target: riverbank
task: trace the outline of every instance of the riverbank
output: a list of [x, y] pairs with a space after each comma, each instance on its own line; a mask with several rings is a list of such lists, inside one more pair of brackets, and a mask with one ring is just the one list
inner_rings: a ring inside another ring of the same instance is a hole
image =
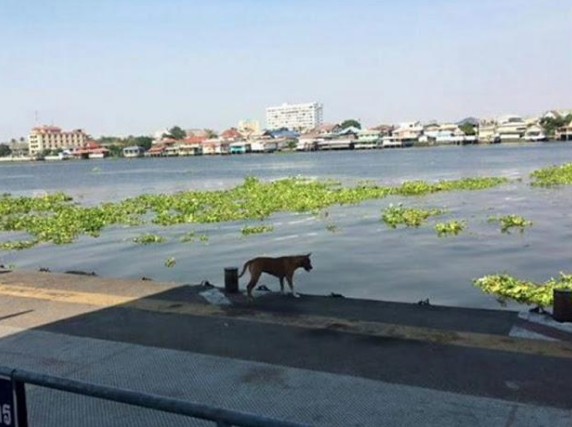
[[[56, 156], [48, 156], [51, 158], [41, 159], [26, 156], [16, 157], [7, 156], [5, 157], [0, 157], [0, 162], [32, 162], [48, 160], [48, 162], [56, 162], [64, 160], [78, 160], [82, 161], [87, 160], [116, 160], [121, 158], [125, 158], [130, 160], [155, 158], [159, 157], [164, 158], [207, 157], [219, 157], [253, 155], [264, 155], [284, 153], [307, 153], [311, 151], [307, 150], [297, 150], [286, 148], [282, 150], [251, 152], [210, 152], [195, 154], [173, 154], [157, 156], [151, 157], [152, 156], [123, 157], [111, 156], [103, 158], [97, 157], [74, 158], [70, 157], [60, 158]], [[420, 142], [420, 143], [398, 146], [369, 146], [365, 149], [358, 146], [354, 148], [347, 147], [338, 149], [313, 150], [310, 152], [353, 151], [373, 151], [384, 150], [399, 148], [423, 148], [446, 147], [464, 147], [476, 145], [479, 146], [487, 146], [492, 144], [487, 142], [456, 143], [436, 143]], [[525, 146], [539, 142], [533, 141], [506, 140], [502, 144], [517, 146]], [[543, 144], [564, 143], [572, 141], [549, 140], [540, 142]], [[496, 143], [492, 145], [498, 145], [502, 143]]]
[[[0, 317], [0, 365], [165, 396], [319, 426], [377, 425], [400, 426], [418, 425], [421, 416], [425, 425], [464, 425], [474, 423], [555, 426], [567, 426], [572, 418], [568, 403], [572, 390], [566, 374], [572, 355], [572, 334], [530, 321], [511, 311], [481, 310], [308, 295], [297, 299], [266, 291], [257, 291], [255, 301], [249, 304], [242, 293], [227, 294], [222, 287], [105, 278], [81, 275], [17, 271], [0, 273]], [[56, 392], [36, 388], [28, 391], [31, 423], [42, 419], [42, 426], [69, 425], [80, 418], [83, 426], [101, 425], [101, 413], [106, 413], [106, 426], [124, 425], [126, 417], [140, 425], [156, 425], [162, 415], [70, 395], [58, 396], [59, 405], [52, 405]], [[187, 425], [181, 420], [171, 419], [170, 424]]]

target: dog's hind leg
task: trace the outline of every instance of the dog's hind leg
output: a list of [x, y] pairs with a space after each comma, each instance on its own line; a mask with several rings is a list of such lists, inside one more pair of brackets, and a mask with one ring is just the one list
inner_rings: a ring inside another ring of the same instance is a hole
[[251, 272], [251, 277], [249, 282], [247, 286], [247, 295], [249, 299], [253, 299], [252, 291], [256, 285], [261, 274], [261, 272]]
[[279, 277], [281, 292], [283, 295], [284, 293], [284, 277]]

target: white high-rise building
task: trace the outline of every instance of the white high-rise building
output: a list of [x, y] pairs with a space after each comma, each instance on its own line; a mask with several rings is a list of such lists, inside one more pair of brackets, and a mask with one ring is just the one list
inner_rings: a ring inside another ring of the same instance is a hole
[[268, 129], [272, 129], [287, 128], [291, 130], [303, 131], [313, 129], [320, 126], [323, 120], [323, 105], [317, 102], [298, 104], [284, 104], [280, 106], [270, 107], [266, 108], [266, 120]]

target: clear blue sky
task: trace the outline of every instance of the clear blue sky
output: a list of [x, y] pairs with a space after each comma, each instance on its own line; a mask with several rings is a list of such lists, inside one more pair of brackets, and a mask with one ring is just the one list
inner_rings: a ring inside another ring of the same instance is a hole
[[36, 111], [40, 123], [52, 123], [66, 129], [82, 127], [94, 136], [107, 135], [147, 134], [177, 124], [185, 128], [206, 127], [221, 130], [249, 117], [264, 122], [265, 107], [278, 104], [317, 101], [323, 102], [326, 123], [355, 117], [367, 125], [414, 120], [455, 121], [469, 115], [485, 117], [508, 113], [537, 114], [551, 108], [572, 108], [572, 1], [568, 0], [401, 0], [209, 0], [0, 0], [0, 141], [25, 135], [35, 123]]

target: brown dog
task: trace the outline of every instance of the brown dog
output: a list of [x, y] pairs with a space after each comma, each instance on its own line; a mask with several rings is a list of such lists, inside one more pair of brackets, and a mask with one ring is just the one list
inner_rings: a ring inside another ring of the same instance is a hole
[[247, 288], [247, 294], [249, 299], [253, 299], [252, 291], [256, 285], [262, 273], [266, 273], [274, 276], [280, 279], [281, 292], [284, 293], [284, 279], [285, 277], [294, 297], [300, 297], [294, 290], [293, 278], [294, 272], [299, 268], [303, 268], [307, 271], [311, 271], [313, 267], [311, 266], [310, 253], [306, 255], [286, 256], [276, 258], [264, 257], [258, 257], [250, 260], [245, 263], [242, 271], [238, 277], [242, 277], [248, 267], [251, 276]]

